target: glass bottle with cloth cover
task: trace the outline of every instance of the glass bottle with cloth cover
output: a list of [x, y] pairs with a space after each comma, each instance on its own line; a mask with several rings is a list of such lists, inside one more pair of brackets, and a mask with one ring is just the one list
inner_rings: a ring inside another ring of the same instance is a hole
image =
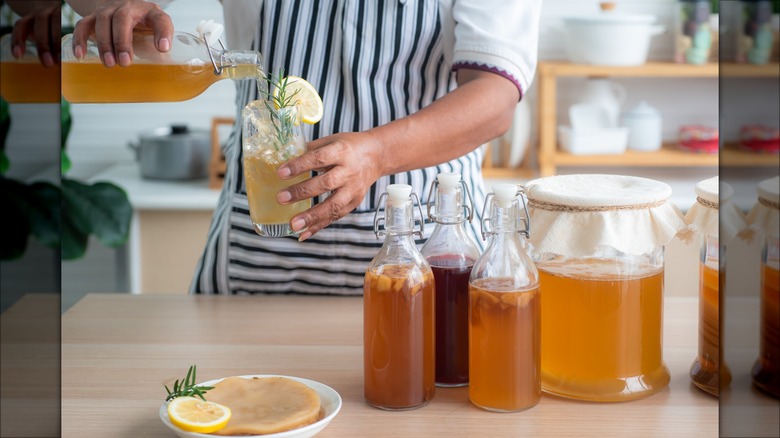
[[436, 306], [436, 385], [441, 386], [463, 386], [468, 384], [469, 374], [468, 312], [468, 284], [473, 265], [479, 256], [480, 251], [476, 244], [467, 234], [464, 224], [473, 218], [474, 207], [468, 187], [462, 179], [460, 173], [440, 173], [432, 185], [428, 197], [428, 218], [436, 224], [434, 230], [420, 250], [430, 265], [434, 275], [436, 290], [435, 296]]
[[[411, 193], [411, 186], [404, 184], [390, 184], [379, 200], [379, 206], [386, 199], [385, 218], [380, 217], [377, 209], [374, 227], [377, 237], [385, 236], [384, 244], [367, 269], [364, 280], [364, 394], [368, 403], [381, 409], [394, 410], [412, 409], [427, 404], [435, 395], [435, 379], [434, 278], [430, 267], [415, 245], [413, 233], [422, 237], [423, 225], [422, 212], [417, 197]], [[420, 216], [418, 221], [413, 214], [413, 197], [416, 201]], [[421, 226], [418, 232], [414, 230], [416, 222]], [[384, 230], [379, 229], [384, 221]]]
[[748, 221], [753, 229], [759, 231], [764, 240], [761, 259], [761, 307], [759, 356], [752, 369], [752, 379], [755, 386], [776, 398], [780, 398], [780, 176], [763, 181], [757, 186], [758, 196], [758, 202], [748, 215]]
[[724, 329], [722, 318], [725, 292], [726, 260], [726, 247], [745, 226], [744, 217], [730, 200], [734, 191], [728, 184], [720, 182], [718, 176], [699, 182], [696, 187], [697, 202], [688, 210], [685, 219], [690, 229], [700, 239], [701, 245], [699, 267], [699, 330], [698, 353], [690, 369], [690, 378], [697, 387], [716, 396], [720, 394], [720, 387], [727, 388], [731, 380], [730, 371], [724, 359], [722, 344]]
[[529, 234], [529, 219], [525, 201], [515, 184], [496, 184], [486, 199], [483, 212], [482, 231], [489, 244], [475, 264], [469, 280], [469, 343], [470, 357], [469, 398], [473, 404], [487, 410], [499, 412], [514, 412], [527, 409], [537, 404], [541, 397], [540, 366], [540, 311], [539, 276], [521, 238]]
[[685, 225], [681, 212], [667, 201], [672, 189], [664, 183], [644, 178], [609, 175], [565, 175], [536, 179], [524, 186], [529, 202], [530, 219], [536, 228], [530, 239], [534, 260], [539, 271], [542, 306], [542, 348], [541, 371], [543, 391], [564, 397], [594, 401], [624, 401], [645, 397], [667, 386], [671, 378], [662, 355], [664, 247]]
[[183, 32], [174, 32], [169, 52], [158, 52], [154, 42], [154, 34], [148, 30], [136, 29], [133, 33], [133, 58], [131, 66], [107, 68], [102, 64], [96, 44], [91, 38], [88, 42], [85, 56], [80, 59], [75, 58], [72, 45], [72, 33], [63, 37], [61, 45], [62, 93], [66, 100], [73, 103], [118, 103], [147, 102], [172, 102], [188, 100], [199, 95], [215, 82], [224, 79], [258, 79], [258, 86], [264, 86], [261, 54], [253, 51], [237, 51], [225, 49], [220, 40], [222, 26], [212, 22], [203, 22], [198, 26], [199, 36]]

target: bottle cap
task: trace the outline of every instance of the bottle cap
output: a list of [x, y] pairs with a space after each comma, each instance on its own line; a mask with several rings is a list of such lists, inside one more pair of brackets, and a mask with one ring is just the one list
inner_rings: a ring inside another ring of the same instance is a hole
[[506, 184], [502, 183], [493, 185], [493, 191], [495, 198], [498, 202], [502, 204], [506, 204], [510, 202], [515, 199], [517, 195], [518, 189], [517, 185], [513, 184]]
[[208, 45], [212, 45], [212, 44], [217, 42], [221, 36], [223, 32], [224, 28], [221, 24], [214, 22], [214, 20], [201, 20], [197, 26], [196, 25], [196, 30], [201, 38], [205, 39]]
[[390, 201], [395, 204], [399, 204], [404, 202], [409, 199], [412, 189], [411, 185], [403, 184], [391, 184], [387, 186], [387, 194]]
[[438, 174], [437, 179], [439, 186], [440, 190], [446, 193], [452, 193], [456, 188], [460, 186], [461, 177], [460, 173], [445, 172]]

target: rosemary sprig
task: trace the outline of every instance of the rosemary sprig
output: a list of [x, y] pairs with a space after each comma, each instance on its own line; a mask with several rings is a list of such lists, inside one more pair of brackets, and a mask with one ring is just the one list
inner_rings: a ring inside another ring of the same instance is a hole
[[[276, 135], [278, 141], [277, 150], [290, 142], [294, 137], [294, 128], [296, 124], [296, 116], [295, 111], [286, 109], [294, 108], [297, 102], [296, 96], [299, 90], [289, 93], [287, 89], [288, 83], [288, 79], [284, 73], [283, 67], [276, 76], [269, 74], [265, 77], [268, 84], [267, 91], [261, 91], [265, 98], [265, 105], [270, 115]], [[278, 90], [275, 93], [270, 92], [274, 89]]]
[[188, 396], [196, 396], [205, 401], [206, 400], [203, 394], [207, 391], [213, 389], [213, 386], [195, 386], [196, 376], [196, 366], [193, 365], [189, 367], [186, 377], [181, 382], [177, 379], [173, 385], [173, 390], [170, 390], [165, 384], [164, 386], [168, 394], [165, 401], [169, 401], [177, 397]]

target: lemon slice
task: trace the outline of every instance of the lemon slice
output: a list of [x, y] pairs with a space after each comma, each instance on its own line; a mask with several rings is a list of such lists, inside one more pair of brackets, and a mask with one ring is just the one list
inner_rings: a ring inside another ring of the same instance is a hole
[[181, 429], [185, 431], [201, 433], [211, 433], [220, 430], [226, 426], [231, 417], [231, 410], [226, 406], [216, 403], [202, 400], [195, 397], [178, 397], [169, 402], [168, 407], [168, 414], [172, 423]]
[[[315, 88], [309, 82], [299, 77], [289, 75], [286, 79], [287, 83], [286, 92], [288, 96], [295, 96], [300, 113], [301, 119], [304, 123], [310, 124], [314, 124], [320, 121], [323, 115], [323, 104], [321, 99]], [[279, 91], [278, 88], [274, 90], [275, 97]]]

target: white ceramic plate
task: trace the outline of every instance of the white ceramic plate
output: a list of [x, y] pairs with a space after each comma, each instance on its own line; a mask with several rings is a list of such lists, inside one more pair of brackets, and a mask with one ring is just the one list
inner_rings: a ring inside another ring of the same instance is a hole
[[[302, 383], [313, 389], [319, 394], [324, 415], [322, 419], [312, 424], [293, 430], [271, 434], [246, 436], [243, 438], [306, 438], [313, 437], [327, 426], [338, 413], [342, 405], [342, 401], [340, 395], [334, 390], [328, 386], [312, 380], [297, 377], [276, 375], [245, 375], [237, 377], [248, 379], [254, 378], [275, 377], [285, 377]], [[213, 434], [206, 434], [184, 431], [172, 424], [168, 416], [167, 409], [167, 403], [163, 403], [160, 409], [160, 417], [164, 424], [174, 431], [179, 437], [186, 438], [213, 438], [218, 436]], [[217, 379], [200, 383], [198, 385], [208, 386], [212, 386], [224, 379]]]

